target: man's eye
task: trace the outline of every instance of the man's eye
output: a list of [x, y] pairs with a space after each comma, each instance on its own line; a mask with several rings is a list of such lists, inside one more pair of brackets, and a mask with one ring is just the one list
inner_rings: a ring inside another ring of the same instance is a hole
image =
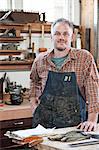
[[63, 35], [65, 36], [69, 36], [71, 35], [67, 32], [64, 32]]
[[63, 35], [64, 37], [69, 36], [71, 35], [67, 32], [62, 33], [58, 32], [55, 32], [54, 35], [58, 36]]
[[61, 34], [58, 32], [57, 31], [54, 35], [60, 36]]

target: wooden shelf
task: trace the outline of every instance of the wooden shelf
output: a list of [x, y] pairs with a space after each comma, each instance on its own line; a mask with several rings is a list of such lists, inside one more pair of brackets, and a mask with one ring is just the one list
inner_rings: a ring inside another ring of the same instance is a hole
[[50, 33], [51, 31], [51, 23], [47, 22], [49, 23], [45, 23], [39, 22], [38, 23], [34, 23], [24, 24], [12, 24], [14, 23], [10, 24], [0, 24], [0, 30], [8, 29], [12, 29], [13, 28], [17, 30], [15, 31], [20, 31], [20, 33], [28, 33], [29, 31], [29, 24], [31, 27], [31, 32], [34, 33], [41, 33], [42, 31], [42, 25], [44, 25], [44, 33]]
[[21, 71], [29, 71], [31, 68], [33, 61], [34, 60], [25, 60], [23, 61], [0, 61], [0, 71], [8, 70]]
[[[0, 29], [2, 32], [3, 34], [5, 28], [6, 29], [13, 29], [13, 27], [16, 31], [16, 37], [7, 37], [9, 38], [4, 37], [0, 37], [0, 42], [3, 43], [19, 43], [21, 41], [26, 40], [22, 38], [20, 34], [23, 33], [29, 33], [29, 26], [31, 29], [31, 33], [42, 33], [42, 24], [44, 27], [44, 33], [48, 33], [49, 34], [51, 30], [51, 23], [47, 23], [39, 22], [37, 23], [31, 23], [22, 25], [18, 24], [11, 24], [13, 23], [5, 24], [0, 24]], [[6, 70], [13, 71], [11, 70], [16, 71], [30, 71], [33, 61], [34, 60], [19, 61], [17, 60], [13, 61], [15, 60], [11, 61], [4, 60], [0, 61], [0, 71], [4, 71]], [[12, 50], [0, 50], [0, 55], [16, 55], [21, 54], [22, 51]]]
[[23, 37], [0, 37], [0, 42], [3, 43], [17, 43], [26, 39], [23, 39]]
[[0, 50], [0, 55], [19, 55], [23, 52], [25, 52], [25, 50]]
[[[13, 71], [11, 70], [16, 71], [22, 71], [26, 70], [26, 71], [30, 70], [33, 62], [33, 60], [10, 60], [12, 61], [5, 60], [1, 60], [0, 63], [0, 71], [4, 71], [6, 70]], [[16, 31], [16, 37], [5, 37], [1, 36], [0, 38], [0, 42], [3, 43], [19, 43], [21, 41], [25, 40], [21, 35], [20, 37], [20, 33], [22, 29], [24, 26], [25, 25], [17, 24], [11, 24], [13, 23], [9, 24], [10, 23], [6, 24], [0, 24], [0, 29], [3, 30], [1, 29], [5, 29], [9, 30], [14, 28]], [[24, 51], [20, 50], [0, 50], [0, 55], [9, 55], [7, 56], [11, 55], [9, 56], [14, 55], [19, 55]]]
[[19, 61], [15, 60], [9, 61], [5, 60], [7, 61], [0, 61], [0, 66], [2, 64], [3, 65], [7, 64], [10, 65], [11, 63], [11, 65], [15, 64], [19, 65], [20, 64], [29, 64], [33, 62], [33, 60], [17, 60]]
[[50, 34], [51, 32], [51, 23], [31, 23], [29, 24], [25, 24], [24, 27], [25, 28], [22, 28], [21, 32], [24, 33], [28, 33], [29, 31], [29, 25], [31, 26], [31, 32], [34, 33], [42, 33], [42, 25], [44, 25], [44, 33], [46, 33]]
[[2, 23], [4, 22], [0, 23], [0, 29], [13, 29], [11, 28], [19, 29], [19, 30], [23, 28], [24, 26], [24, 24], [12, 23], [14, 22], [10, 23]]

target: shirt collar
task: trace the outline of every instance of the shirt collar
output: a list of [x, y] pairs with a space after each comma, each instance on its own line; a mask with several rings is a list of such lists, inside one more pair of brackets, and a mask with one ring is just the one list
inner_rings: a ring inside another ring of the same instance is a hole
[[[77, 58], [75, 51], [75, 48], [71, 48], [69, 54], [69, 60], [73, 59], [72, 60], [78, 59]], [[54, 49], [52, 50], [51, 51], [47, 53], [45, 57], [47, 57], [49, 60], [51, 58], [54, 52]]]
[[76, 53], [75, 52], [75, 48], [71, 48], [70, 51], [70, 58], [74, 60], [77, 59]]

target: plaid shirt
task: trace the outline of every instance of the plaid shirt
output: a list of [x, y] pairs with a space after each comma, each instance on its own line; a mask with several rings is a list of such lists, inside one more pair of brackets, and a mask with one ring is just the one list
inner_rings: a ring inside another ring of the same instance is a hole
[[88, 111], [89, 113], [94, 112], [99, 112], [99, 76], [94, 60], [92, 55], [88, 51], [81, 49], [81, 50], [72, 48], [69, 53], [68, 57], [61, 67], [60, 70], [57, 69], [55, 65], [51, 60], [51, 59], [53, 56], [53, 51], [49, 52], [44, 52], [39, 55], [35, 60], [32, 66], [30, 77], [31, 80], [30, 85], [30, 100], [33, 112], [39, 103], [39, 97], [42, 93], [44, 89], [46, 82], [49, 70], [59, 72], [74, 72], [76, 73], [77, 81], [80, 91], [85, 99], [87, 104], [88, 104]]

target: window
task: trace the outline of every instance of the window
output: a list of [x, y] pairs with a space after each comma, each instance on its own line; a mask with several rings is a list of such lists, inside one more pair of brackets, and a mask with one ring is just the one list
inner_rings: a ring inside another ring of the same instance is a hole
[[0, 0], [0, 10], [4, 10], [8, 9], [7, 4], [7, 0]]
[[37, 1], [33, 0], [29, 0], [29, 2], [26, 0], [24, 0], [23, 3], [23, 10], [26, 11], [36, 11], [41, 12], [39, 13], [45, 12], [46, 16], [46, 21], [50, 21], [51, 22], [55, 19], [61, 17], [66, 17], [66, 8], [65, 10], [66, 4], [66, 0], [60, 0], [62, 1], [58, 0], [48, 0], [50, 1], [44, 0], [35, 0]]
[[80, 15], [79, 11], [80, 5], [79, 0], [48, 0], [50, 1], [44, 0], [32, 0], [26, 1], [28, 0], [23, 0], [23, 10], [26, 11], [37, 11], [41, 13], [44, 12], [46, 13], [46, 21], [52, 22], [56, 19], [62, 17], [67, 19], [73, 22], [78, 25], [79, 25], [80, 20], [79, 16], [80, 18], [79, 14]]
[[80, 18], [79, 14], [80, 16], [79, 10], [80, 12], [79, 7], [80, 7], [79, 4], [79, 0], [48, 0], [50, 1], [46, 0], [0, 0], [0, 10], [10, 10], [8, 9], [15, 10], [21, 10], [29, 12], [35, 12], [44, 13], [45, 11], [46, 21], [51, 22], [52, 22], [56, 19], [62, 17], [67, 19], [73, 22], [77, 25], [79, 25], [79, 20], [80, 22], [79, 16]]

